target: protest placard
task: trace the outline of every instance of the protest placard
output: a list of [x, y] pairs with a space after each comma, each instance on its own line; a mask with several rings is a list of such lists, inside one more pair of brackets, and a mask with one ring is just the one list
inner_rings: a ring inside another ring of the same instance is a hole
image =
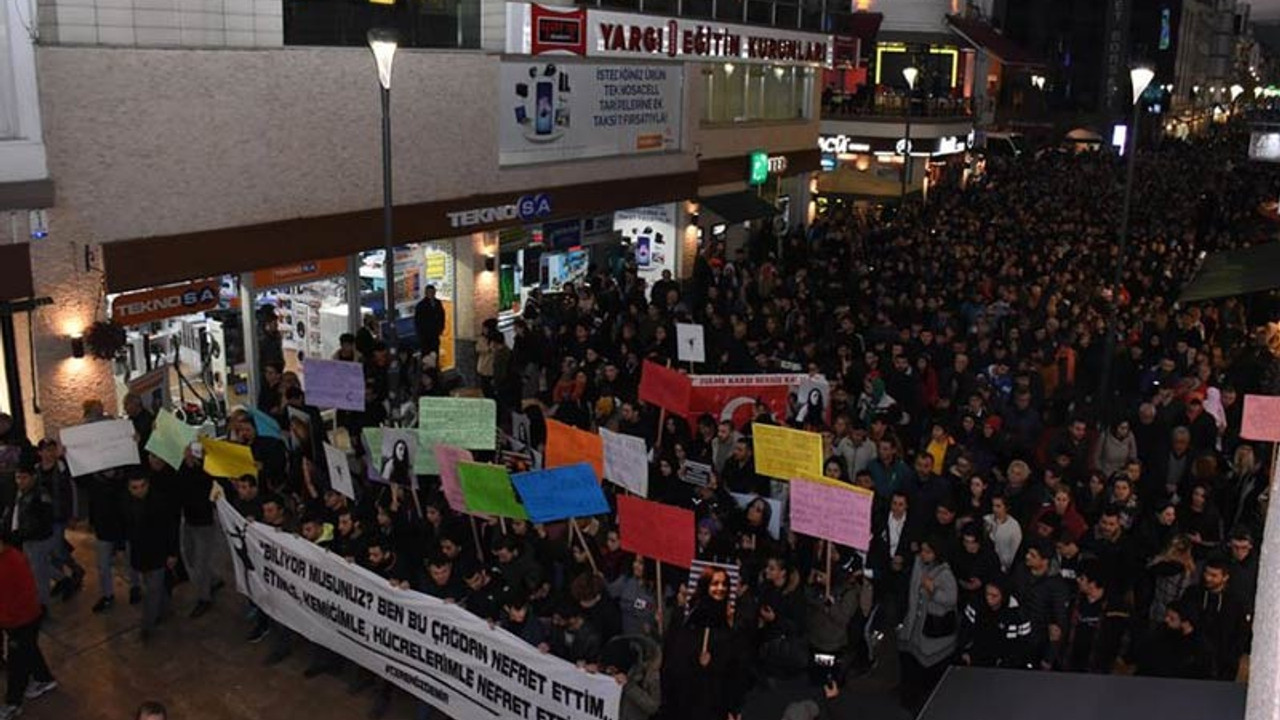
[[645, 498], [648, 494], [648, 465], [646, 445], [643, 438], [611, 431], [603, 427], [598, 431], [603, 443], [604, 469], [605, 478], [635, 494]]
[[756, 423], [751, 426], [756, 469], [760, 474], [781, 480], [789, 480], [793, 478], [821, 478], [823, 466], [823, 443], [821, 434], [777, 426]]
[[1243, 403], [1242, 420], [1240, 435], [1241, 439], [1270, 442], [1280, 442], [1280, 396], [1245, 395]]
[[764, 502], [768, 507], [768, 513], [766, 529], [770, 536], [780, 540], [784, 505], [782, 501], [771, 498], [749, 493], [735, 493], [729, 492], [738, 507], [745, 511], [752, 502], [758, 499]]
[[864, 489], [851, 486], [840, 486], [834, 483], [813, 481], [796, 478], [790, 483], [790, 523], [792, 531], [831, 541], [863, 551], [869, 550], [871, 536], [871, 517], [874, 494]]
[[381, 445], [379, 449], [380, 464], [379, 478], [387, 483], [417, 487], [417, 477], [414, 471], [415, 458], [418, 451], [416, 431], [412, 429], [396, 428], [386, 428], [382, 430]]
[[643, 364], [639, 393], [639, 400], [681, 415], [687, 414], [689, 410], [692, 382], [689, 377], [677, 371], [646, 360]]
[[555, 468], [585, 462], [591, 466], [598, 480], [605, 476], [604, 468], [603, 441], [600, 435], [579, 429], [552, 419], [546, 420], [547, 434], [545, 468]]
[[473, 462], [474, 458], [469, 450], [442, 444], [438, 444], [433, 447], [441, 481], [442, 491], [451, 509], [457, 512], [468, 512], [463, 492], [458, 477], [458, 464], [462, 462]]
[[694, 596], [700, 579], [706, 574], [717, 571], [724, 571], [729, 580], [730, 591], [728, 595], [728, 606], [733, 609], [736, 605], [741, 573], [739, 565], [730, 563], [722, 563], [694, 558], [691, 563], [689, 575], [685, 585], [690, 597]]
[[65, 451], [68, 468], [74, 478], [112, 468], [140, 464], [140, 457], [134, 427], [130, 421], [121, 419], [93, 422], [61, 429], [60, 439]]
[[511, 477], [530, 519], [534, 522], [544, 523], [574, 517], [582, 517], [607, 513], [611, 510], [591, 467], [587, 462], [572, 465], [517, 474]]
[[624, 550], [685, 568], [690, 567], [694, 556], [695, 518], [692, 511], [632, 496], [618, 496], [618, 517], [621, 546]]
[[272, 417], [260, 409], [252, 408], [246, 408], [252, 419], [256, 432], [259, 436], [284, 440], [282, 429], [279, 423]]
[[204, 452], [203, 470], [212, 477], [236, 479], [246, 475], [258, 476], [258, 470], [250, 448], [241, 444], [209, 438], [201, 439]]
[[316, 407], [360, 411], [365, 410], [365, 384], [363, 370], [361, 363], [309, 358], [304, 361], [305, 390], [307, 403]]
[[152, 432], [145, 447], [146, 451], [157, 456], [172, 468], [176, 469], [180, 467], [187, 449], [197, 438], [198, 429], [183, 422], [167, 409], [162, 409], [156, 414]]
[[691, 460], [685, 460], [677, 470], [677, 476], [683, 481], [699, 487], [705, 487], [710, 484], [712, 473], [712, 466], [707, 463], [703, 463]]
[[515, 449], [520, 450], [525, 450], [532, 447], [532, 429], [530, 417], [526, 414], [521, 412], [513, 411], [511, 413], [512, 434], [515, 444]]
[[677, 345], [677, 357], [680, 362], [701, 363], [705, 362], [705, 348], [704, 329], [701, 324], [683, 323], [676, 323]]
[[528, 514], [516, 496], [509, 473], [504, 466], [469, 462], [459, 462], [457, 466], [458, 480], [463, 491], [467, 512], [480, 513], [511, 519], [528, 519]]
[[341, 450], [328, 443], [323, 443], [324, 454], [329, 473], [330, 486], [336, 491], [352, 500], [356, 500], [353, 480], [347, 455]]
[[[420, 447], [429, 448], [439, 444], [474, 450], [496, 450], [496, 405], [493, 400], [484, 398], [442, 397], [422, 397], [419, 401], [419, 419], [418, 434]], [[418, 453], [416, 465], [417, 474], [439, 474], [434, 452]]]

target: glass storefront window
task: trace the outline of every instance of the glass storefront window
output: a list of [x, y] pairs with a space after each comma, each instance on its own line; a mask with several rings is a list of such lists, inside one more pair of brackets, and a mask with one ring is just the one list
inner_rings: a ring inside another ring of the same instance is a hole
[[798, 120], [810, 118], [815, 72], [812, 68], [745, 64], [723, 63], [704, 65], [702, 69], [703, 85], [703, 105], [700, 117], [704, 124], [736, 123], [741, 122]]
[[352, 0], [284, 0], [284, 36], [286, 45], [337, 46], [366, 46], [368, 29], [373, 27], [392, 28], [399, 32], [400, 47], [421, 48], [478, 48], [480, 39], [480, 0], [400, 0], [393, 5], [382, 5]]

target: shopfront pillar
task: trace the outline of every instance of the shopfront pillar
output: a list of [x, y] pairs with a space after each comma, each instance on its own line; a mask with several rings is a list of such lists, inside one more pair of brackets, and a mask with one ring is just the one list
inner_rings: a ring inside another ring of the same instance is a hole
[[240, 304], [248, 393], [249, 402], [256, 406], [259, 390], [261, 370], [258, 365], [259, 354], [254, 282], [252, 272], [241, 273], [240, 281]]

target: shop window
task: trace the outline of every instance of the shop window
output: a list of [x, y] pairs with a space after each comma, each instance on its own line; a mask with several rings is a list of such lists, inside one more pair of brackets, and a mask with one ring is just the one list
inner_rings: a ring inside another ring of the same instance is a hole
[[703, 85], [703, 105], [700, 117], [704, 124], [715, 124], [760, 121], [781, 121], [811, 118], [811, 103], [815, 73], [812, 68], [733, 63], [705, 64], [702, 69]]
[[389, 27], [398, 31], [401, 47], [422, 48], [478, 48], [480, 37], [480, 0], [396, 0], [395, 4], [385, 5], [349, 0], [284, 0], [284, 32], [286, 45], [336, 46], [366, 46], [367, 32], [371, 27]]

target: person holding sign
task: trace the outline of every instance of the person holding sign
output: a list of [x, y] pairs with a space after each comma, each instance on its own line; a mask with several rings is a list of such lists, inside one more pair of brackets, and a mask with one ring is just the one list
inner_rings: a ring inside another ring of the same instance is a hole
[[723, 569], [710, 569], [698, 578], [687, 616], [673, 619], [663, 650], [664, 661], [661, 682], [664, 717], [716, 720], [739, 720], [747, 685], [749, 648], [741, 635], [734, 627], [729, 601], [731, 579]]

